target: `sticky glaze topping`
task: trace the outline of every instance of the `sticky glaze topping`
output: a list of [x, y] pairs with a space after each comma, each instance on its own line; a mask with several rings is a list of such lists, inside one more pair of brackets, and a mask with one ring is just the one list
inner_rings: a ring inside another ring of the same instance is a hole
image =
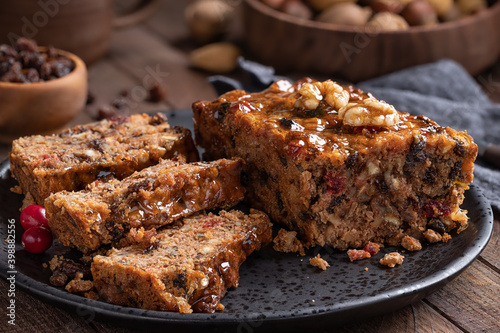
[[[388, 133], [395, 134], [405, 131], [418, 131], [424, 133], [433, 133], [440, 132], [443, 128], [424, 116], [414, 116], [396, 111], [394, 107], [352, 86], [341, 86], [331, 81], [320, 83], [308, 78], [293, 83], [283, 80], [275, 82], [267, 89], [261, 92], [249, 94], [241, 90], [237, 90], [226, 93], [217, 100], [218, 108], [217, 120], [222, 120], [226, 113], [233, 114], [242, 114], [269, 130], [284, 136], [286, 143], [284, 149], [296, 157], [304, 155], [311, 151], [338, 150], [348, 155], [354, 142], [366, 146], [373, 144], [373, 140], [382, 141]], [[342, 92], [348, 93], [348, 101], [344, 103]], [[316, 98], [318, 100], [312, 101], [306, 100]], [[333, 98], [330, 93], [336, 94]]]

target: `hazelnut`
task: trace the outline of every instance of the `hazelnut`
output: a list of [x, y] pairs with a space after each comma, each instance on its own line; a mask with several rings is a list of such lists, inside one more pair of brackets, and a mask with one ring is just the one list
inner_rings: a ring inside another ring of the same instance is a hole
[[411, 2], [406, 5], [400, 15], [412, 26], [425, 25], [429, 25], [437, 23], [438, 19], [436, 11], [430, 4], [430, 3], [424, 0], [416, 0]]
[[286, 0], [261, 0], [262, 2], [272, 8], [276, 9], [280, 9], [284, 4]]
[[435, 10], [439, 17], [440, 17], [446, 14], [451, 8], [453, 4], [453, 0], [426, 0]]
[[358, 26], [362, 26], [366, 24], [372, 13], [371, 9], [368, 7], [362, 7], [353, 3], [348, 2], [344, 3], [340, 3], [330, 7], [323, 11], [317, 18], [318, 21], [328, 23], [345, 25]]
[[374, 15], [370, 21], [366, 25], [367, 27], [372, 29], [376, 31], [398, 31], [405, 30], [409, 29], [409, 25], [405, 19], [399, 15], [391, 12], [381, 12]]
[[192, 37], [197, 41], [201, 43], [207, 43], [213, 41], [225, 33], [233, 13], [233, 7], [221, 0], [204, 0], [191, 3], [185, 10], [185, 19]]
[[322, 11], [334, 5], [336, 5], [342, 3], [349, 2], [353, 3], [357, 1], [358, 0], [307, 0], [307, 1], [315, 10]]
[[237, 66], [237, 58], [240, 56], [241, 52], [239, 48], [233, 44], [226, 42], [219, 42], [206, 45], [191, 52], [190, 57], [190, 61], [193, 67], [216, 73], [226, 73], [234, 70]]
[[371, 0], [370, 2], [370, 6], [373, 10], [375, 13], [382, 12], [388, 12], [395, 13], [397, 14], [401, 12], [404, 6], [402, 2], [398, 0]]
[[469, 15], [474, 14], [487, 8], [487, 2], [484, 0], [457, 0], [457, 4], [461, 12], [465, 15]]
[[445, 22], [454, 21], [459, 19], [464, 16], [461, 12], [457, 4], [455, 3], [453, 3], [453, 4], [449, 11], [440, 17]]
[[292, 16], [305, 19], [312, 19], [313, 15], [313, 13], [311, 9], [301, 1], [299, 0], [287, 0], [283, 5], [281, 9], [283, 12]]

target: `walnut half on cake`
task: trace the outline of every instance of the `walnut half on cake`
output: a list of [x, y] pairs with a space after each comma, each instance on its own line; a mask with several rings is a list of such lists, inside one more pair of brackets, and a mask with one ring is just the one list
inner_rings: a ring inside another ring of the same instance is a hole
[[262, 92], [251, 94], [241, 90], [228, 92], [212, 102], [200, 101], [193, 104], [196, 143], [205, 149], [207, 159], [241, 156], [245, 161], [243, 178], [247, 187], [247, 199], [253, 207], [267, 212], [272, 219], [297, 232], [306, 245], [331, 245], [339, 249], [362, 247], [370, 241], [392, 245], [399, 244], [405, 234], [419, 238], [428, 228], [442, 234], [457, 228], [461, 232], [467, 225], [467, 215], [459, 207], [464, 198], [464, 192], [473, 178], [473, 163], [477, 154], [477, 146], [467, 133], [440, 126], [425, 116], [414, 116], [399, 112], [395, 108], [352, 86], [342, 86], [331, 81], [319, 82], [309, 79], [304, 79], [292, 84], [286, 81], [278, 81]]

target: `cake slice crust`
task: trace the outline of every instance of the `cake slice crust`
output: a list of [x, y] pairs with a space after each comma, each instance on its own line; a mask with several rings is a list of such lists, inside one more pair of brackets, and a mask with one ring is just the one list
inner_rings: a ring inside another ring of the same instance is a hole
[[198, 155], [189, 130], [179, 127], [171, 128], [164, 115], [159, 113], [154, 116], [144, 114], [127, 117], [119, 117], [74, 127], [56, 135], [23, 137], [14, 141], [9, 157], [12, 174], [19, 183], [23, 193], [34, 200], [38, 204], [43, 205], [43, 201], [51, 194], [63, 190], [73, 191], [83, 189], [94, 180], [111, 177], [122, 179], [134, 172], [155, 164], [161, 159], [173, 158], [180, 155], [190, 162], [199, 160]]
[[85, 190], [75, 192], [61, 191], [53, 194], [45, 200], [46, 213], [50, 228], [57, 239], [66, 246], [75, 246], [83, 252], [96, 249], [101, 245], [119, 241], [132, 228], [143, 228], [147, 229], [158, 228], [184, 216], [206, 209], [223, 208], [231, 207], [243, 199], [244, 189], [240, 184], [241, 160], [222, 160], [203, 163], [204, 162], [185, 163], [169, 160], [163, 160], [156, 165], [143, 169], [122, 180], [111, 180], [107, 182], [94, 182]]
[[206, 312], [211, 313], [222, 308], [220, 301], [228, 288], [238, 286], [239, 268], [249, 254], [270, 242], [272, 237], [271, 224], [264, 213], [254, 210], [247, 215], [234, 210], [229, 212], [221, 211], [218, 215], [210, 214], [201, 214], [186, 218], [158, 231], [149, 247], [145, 248], [144, 244], [138, 243], [119, 249], [112, 249], [104, 256], [96, 256], [92, 264], [92, 273], [95, 285], [101, 297], [108, 302], [124, 306], [138, 307], [143, 309], [186, 313], [195, 312]]
[[291, 84], [285, 81], [278, 81], [262, 92], [250, 93], [240, 90], [228, 92], [214, 101], [199, 101], [193, 104], [196, 143], [205, 149], [205, 158], [240, 157], [245, 160], [244, 173], [247, 189], [247, 200], [252, 206], [269, 214], [272, 219], [297, 232], [305, 245], [331, 245], [342, 250], [362, 247], [370, 241], [398, 245], [404, 235], [419, 237], [428, 229], [437, 230], [441, 233], [466, 229], [468, 216], [459, 207], [464, 198], [463, 194], [473, 178], [473, 166], [478, 147], [467, 133], [440, 126], [425, 116], [414, 116], [396, 111], [393, 107], [354, 87], [304, 79]]

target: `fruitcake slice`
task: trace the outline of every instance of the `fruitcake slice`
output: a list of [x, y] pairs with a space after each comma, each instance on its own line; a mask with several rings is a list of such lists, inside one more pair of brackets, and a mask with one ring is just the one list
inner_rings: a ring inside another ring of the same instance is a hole
[[241, 160], [221, 160], [204, 163], [200, 162], [186, 163], [169, 160], [161, 160], [159, 164], [141, 170], [122, 180], [111, 180], [107, 182], [96, 181], [90, 185], [88, 189], [74, 192], [62, 191], [52, 194], [45, 202], [46, 212], [50, 228], [59, 241], [67, 246], [75, 246], [83, 252], [95, 249], [102, 245], [117, 241], [132, 228], [144, 227], [146, 229], [156, 228], [170, 223], [174, 220], [201, 210], [233, 206], [244, 198], [244, 189], [240, 184]]
[[211, 313], [224, 307], [219, 303], [228, 288], [238, 286], [239, 268], [249, 254], [270, 242], [272, 238], [271, 224], [267, 216], [260, 211], [252, 210], [248, 216], [239, 211], [233, 210], [229, 212], [221, 211], [219, 215], [209, 214], [201, 214], [186, 218], [162, 229], [152, 236], [141, 231], [136, 235], [137, 243], [120, 249], [112, 249], [104, 256], [100, 255], [95, 257], [91, 268], [95, 286], [102, 298], [108, 302], [115, 304], [153, 310], [187, 313], [193, 312], [206, 312]]
[[37, 203], [43, 206], [43, 202], [50, 194], [63, 190], [80, 190], [95, 180], [109, 176], [121, 179], [136, 171], [157, 163], [160, 158], [171, 158], [182, 155], [188, 162], [198, 161], [198, 155], [189, 130], [179, 127], [171, 128], [167, 122], [165, 115], [159, 113], [154, 116], [149, 116], [145, 114], [126, 117], [118, 117], [72, 128], [56, 135], [22, 137], [13, 142], [10, 157], [10, 165], [13, 176], [17, 179], [24, 194], [33, 199]]
[[440, 126], [425, 116], [414, 116], [399, 112], [392, 106], [352, 86], [342, 86], [330, 81], [319, 82], [309, 79], [304, 79], [292, 84], [286, 81], [278, 81], [262, 92], [251, 94], [241, 90], [228, 92], [212, 102], [200, 101], [193, 104], [196, 143], [205, 149], [207, 158], [240, 157], [246, 160], [243, 171], [248, 200], [253, 207], [265, 211], [274, 220], [297, 232], [306, 245], [331, 245], [337, 248], [362, 247], [370, 242], [398, 244], [405, 234], [420, 238], [427, 228], [443, 234], [455, 229], [462, 230], [467, 226], [466, 212], [460, 209], [464, 194], [473, 178], [473, 164], [477, 154], [477, 146], [467, 133]]

